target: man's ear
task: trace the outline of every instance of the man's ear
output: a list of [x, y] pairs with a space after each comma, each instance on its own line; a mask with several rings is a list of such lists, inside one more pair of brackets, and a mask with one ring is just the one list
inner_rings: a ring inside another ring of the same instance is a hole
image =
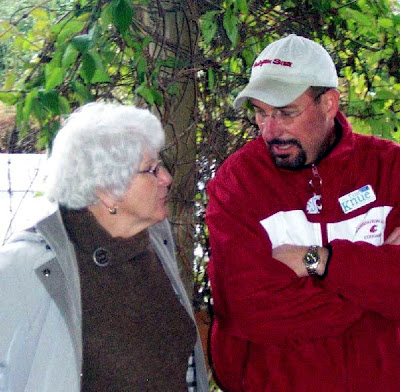
[[328, 119], [334, 119], [339, 109], [339, 100], [340, 94], [338, 90], [333, 88], [329, 90], [326, 93], [321, 96], [321, 103], [323, 106]]

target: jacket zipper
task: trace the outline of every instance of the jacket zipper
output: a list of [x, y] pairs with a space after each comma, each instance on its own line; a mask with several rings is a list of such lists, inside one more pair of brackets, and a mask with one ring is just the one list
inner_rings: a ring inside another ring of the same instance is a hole
[[[313, 163], [311, 166], [312, 173], [312, 177], [309, 183], [310, 186], [313, 190], [314, 195], [322, 197], [320, 198], [320, 202], [321, 208], [318, 214], [322, 214], [324, 210], [323, 207], [322, 186], [323, 184], [322, 178], [319, 173], [317, 166]], [[321, 237], [322, 241], [322, 246], [326, 245], [328, 242], [327, 223], [325, 222], [320, 222]]]

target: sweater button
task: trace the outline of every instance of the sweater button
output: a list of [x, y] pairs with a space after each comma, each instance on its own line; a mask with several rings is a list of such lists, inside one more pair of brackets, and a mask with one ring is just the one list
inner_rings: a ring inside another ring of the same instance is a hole
[[103, 267], [108, 266], [110, 261], [109, 256], [109, 251], [106, 250], [106, 249], [99, 247], [93, 253], [93, 260], [96, 265], [100, 267]]
[[49, 277], [51, 273], [50, 269], [44, 269], [42, 272], [44, 276], [48, 277], [48, 275]]

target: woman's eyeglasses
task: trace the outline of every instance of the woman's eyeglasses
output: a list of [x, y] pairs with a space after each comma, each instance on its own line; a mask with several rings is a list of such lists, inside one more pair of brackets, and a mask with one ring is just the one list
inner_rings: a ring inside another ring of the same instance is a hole
[[137, 174], [152, 174], [156, 177], [157, 177], [159, 173], [162, 166], [161, 162], [158, 162], [156, 166], [154, 168], [150, 168], [145, 170], [138, 171]]

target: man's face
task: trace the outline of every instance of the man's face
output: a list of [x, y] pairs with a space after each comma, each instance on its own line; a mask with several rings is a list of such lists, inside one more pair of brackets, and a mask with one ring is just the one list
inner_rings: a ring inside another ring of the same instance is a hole
[[333, 119], [337, 110], [334, 100], [338, 98], [335, 90], [329, 90], [317, 100], [308, 90], [288, 106], [277, 108], [273, 107], [256, 99], [251, 100], [255, 110], [257, 124], [262, 136], [270, 151], [273, 159], [277, 167], [295, 170], [301, 168], [305, 165], [313, 163], [323, 156], [335, 139], [334, 130], [334, 123]]

